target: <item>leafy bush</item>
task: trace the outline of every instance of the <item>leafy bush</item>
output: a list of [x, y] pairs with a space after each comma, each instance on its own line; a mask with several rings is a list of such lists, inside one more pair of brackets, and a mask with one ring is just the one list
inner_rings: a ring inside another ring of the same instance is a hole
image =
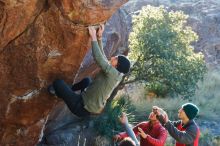
[[117, 132], [122, 131], [124, 131], [121, 124], [118, 119], [122, 112], [126, 112], [128, 117], [129, 122], [134, 122], [134, 116], [133, 114], [135, 110], [135, 108], [132, 104], [130, 99], [126, 96], [122, 96], [121, 98], [114, 100], [113, 100], [111, 104], [108, 104], [106, 108], [104, 113], [95, 120], [94, 125], [95, 130], [97, 131], [99, 135], [105, 136], [109, 138], [112, 138], [113, 135], [117, 134]]
[[204, 74], [206, 70], [205, 64], [204, 57], [201, 53], [194, 53], [191, 44], [197, 40], [198, 38], [197, 34], [190, 27], [186, 26], [186, 21], [188, 16], [181, 12], [169, 12], [162, 7], [157, 7], [147, 6], [142, 9], [138, 15], [133, 17], [133, 32], [130, 33], [129, 40], [129, 46], [131, 49], [129, 56], [135, 62], [130, 75], [127, 79], [129, 83], [133, 81], [144, 81], [149, 88], [151, 90], [156, 92], [156, 94], [163, 96], [166, 94], [175, 97], [179, 95], [186, 97], [193, 96], [195, 91], [197, 82], [202, 79]]

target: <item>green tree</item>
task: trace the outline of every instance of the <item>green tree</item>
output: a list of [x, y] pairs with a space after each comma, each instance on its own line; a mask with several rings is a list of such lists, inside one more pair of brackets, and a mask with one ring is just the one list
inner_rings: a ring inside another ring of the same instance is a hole
[[134, 64], [129, 75], [128, 74], [122, 84], [132, 83], [138, 81], [143, 81], [146, 85], [149, 90], [154, 92], [158, 95], [163, 96], [168, 95], [173, 96], [180, 95], [184, 97], [189, 97], [194, 95], [196, 87], [198, 80], [202, 79], [206, 69], [204, 57], [201, 53], [195, 53], [192, 44], [193, 42], [197, 41], [198, 37], [196, 33], [189, 27], [186, 24], [188, 16], [181, 11], [177, 12], [169, 12], [162, 7], [157, 7], [147, 6], [143, 7], [139, 14], [133, 17], [133, 30], [130, 34], [129, 38], [129, 42], [131, 51], [129, 57], [134, 60]]

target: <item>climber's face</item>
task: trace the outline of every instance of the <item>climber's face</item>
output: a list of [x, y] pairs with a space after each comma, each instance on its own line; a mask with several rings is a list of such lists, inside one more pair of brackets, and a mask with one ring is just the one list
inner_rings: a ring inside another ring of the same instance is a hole
[[112, 56], [110, 62], [113, 67], [117, 67], [118, 61], [118, 57], [116, 56], [113, 57]]

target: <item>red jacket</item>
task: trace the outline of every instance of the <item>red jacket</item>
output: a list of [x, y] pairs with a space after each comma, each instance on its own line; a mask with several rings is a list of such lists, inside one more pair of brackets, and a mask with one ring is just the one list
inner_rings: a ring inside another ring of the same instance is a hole
[[[151, 125], [150, 122], [146, 121], [148, 122], [142, 122], [137, 125], [133, 128], [133, 130], [136, 136], [138, 135], [138, 127], [142, 128], [145, 133], [149, 135], [145, 139], [140, 136], [140, 146], [164, 146], [167, 136], [167, 132], [166, 130], [159, 122], [154, 124], [155, 125]], [[122, 139], [129, 136], [124, 132], [119, 134], [120, 138]]]

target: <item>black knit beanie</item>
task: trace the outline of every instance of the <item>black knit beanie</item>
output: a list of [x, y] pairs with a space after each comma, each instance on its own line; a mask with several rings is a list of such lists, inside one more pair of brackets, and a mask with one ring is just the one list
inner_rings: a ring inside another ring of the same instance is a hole
[[118, 58], [118, 63], [116, 69], [120, 72], [126, 74], [129, 72], [130, 68], [130, 62], [125, 56], [121, 55], [119, 55]]
[[194, 119], [197, 114], [198, 114], [199, 110], [197, 106], [191, 103], [187, 103], [183, 105], [182, 106], [182, 107], [187, 116], [190, 120]]

